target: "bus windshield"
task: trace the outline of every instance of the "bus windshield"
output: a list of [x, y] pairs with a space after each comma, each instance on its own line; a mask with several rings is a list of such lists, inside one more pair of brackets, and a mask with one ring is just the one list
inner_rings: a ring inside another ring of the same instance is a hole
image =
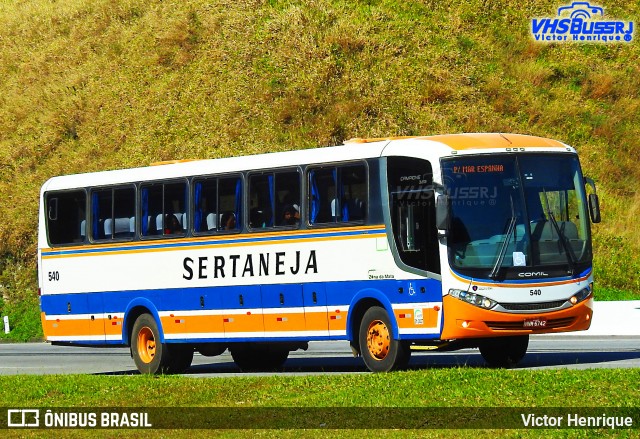
[[450, 264], [455, 269], [470, 276], [517, 278], [520, 273], [540, 272], [547, 277], [554, 268], [572, 273], [589, 265], [591, 258], [591, 251], [584, 185], [577, 157], [569, 154], [558, 155], [544, 154], [526, 155], [506, 154], [499, 156], [484, 157], [478, 156], [460, 157], [442, 162], [444, 182], [451, 204], [451, 220], [448, 238]]

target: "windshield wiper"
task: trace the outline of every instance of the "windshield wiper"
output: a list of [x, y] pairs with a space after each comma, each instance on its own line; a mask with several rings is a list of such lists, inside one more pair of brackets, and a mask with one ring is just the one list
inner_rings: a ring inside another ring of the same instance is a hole
[[573, 275], [575, 271], [576, 262], [576, 258], [572, 248], [562, 230], [559, 226], [550, 208], [550, 204], [545, 190], [543, 187], [543, 191], [545, 198], [545, 203], [547, 208], [546, 212], [557, 234], [565, 252], [570, 270], [570, 274]]
[[511, 216], [506, 235], [504, 240], [500, 249], [499, 255], [494, 265], [492, 270], [489, 275], [490, 279], [495, 279], [497, 276], [504, 259], [506, 252], [508, 246], [509, 240], [515, 229], [516, 222], [516, 218], [512, 195], [510, 195], [511, 211]]

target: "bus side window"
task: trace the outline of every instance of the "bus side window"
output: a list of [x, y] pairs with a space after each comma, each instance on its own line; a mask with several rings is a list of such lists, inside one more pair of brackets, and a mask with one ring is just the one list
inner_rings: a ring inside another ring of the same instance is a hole
[[193, 220], [194, 233], [206, 233], [217, 230], [218, 211], [217, 202], [218, 182], [218, 178], [208, 178], [194, 181]]
[[230, 177], [198, 179], [194, 181], [193, 217], [193, 229], [195, 233], [203, 233], [208, 234], [220, 231], [238, 231], [241, 227], [242, 185], [242, 179], [235, 177]]
[[257, 229], [277, 227], [295, 227], [299, 225], [300, 203], [300, 177], [298, 171], [282, 171], [252, 175], [250, 179], [249, 193], [250, 201], [249, 224], [252, 229]]
[[281, 172], [275, 174], [275, 192], [274, 196], [276, 215], [276, 226], [291, 227], [295, 227], [299, 225], [300, 219], [300, 206], [301, 198], [300, 185], [301, 185], [299, 172], [294, 171], [292, 172]]
[[311, 169], [308, 174], [309, 223], [313, 225], [318, 224], [361, 222], [366, 221], [368, 201], [367, 170], [363, 164], [351, 164], [340, 166]]
[[82, 190], [47, 193], [46, 198], [47, 221], [46, 223], [49, 242], [53, 245], [59, 245], [84, 242], [86, 237], [86, 192]]
[[399, 257], [406, 265], [438, 274], [440, 273], [440, 265], [437, 229], [435, 223], [435, 195], [432, 187], [432, 168], [429, 161], [396, 157], [389, 157], [387, 164], [387, 173], [390, 207], [389, 215]]
[[153, 183], [142, 187], [140, 199], [141, 227], [141, 236], [184, 236], [187, 224], [188, 226], [187, 203], [187, 195], [188, 187], [185, 182], [179, 182]]
[[91, 194], [91, 236], [95, 240], [131, 239], [135, 234], [135, 189], [132, 187], [124, 188], [109, 188], [93, 190]]
[[242, 181], [240, 177], [227, 177], [219, 179], [218, 188], [218, 221], [217, 226], [219, 231], [239, 231], [242, 227], [242, 202], [243, 196], [242, 185]]
[[274, 178], [273, 174], [251, 175], [249, 186], [250, 207], [249, 216], [249, 226], [253, 229], [259, 229], [273, 226], [273, 208], [272, 189], [274, 182]]

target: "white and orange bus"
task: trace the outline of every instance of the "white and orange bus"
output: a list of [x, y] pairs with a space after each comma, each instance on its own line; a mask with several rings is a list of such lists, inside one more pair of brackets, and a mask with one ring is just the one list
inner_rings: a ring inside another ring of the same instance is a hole
[[165, 163], [159, 166], [55, 177], [41, 187], [38, 252], [41, 319], [46, 339], [53, 344], [129, 346], [138, 369], [144, 373], [178, 373], [190, 366], [195, 352], [216, 356], [227, 349], [242, 370], [277, 369], [292, 350], [303, 349], [313, 340], [347, 340], [371, 371], [386, 371], [406, 366], [412, 350], [477, 347], [490, 366], [513, 366], [525, 355], [530, 334], [585, 330], [591, 325], [593, 284], [590, 222], [600, 221], [594, 183], [583, 177], [575, 149], [555, 140], [513, 134], [458, 134], [426, 137], [383, 139], [355, 139], [340, 146], [232, 158]]

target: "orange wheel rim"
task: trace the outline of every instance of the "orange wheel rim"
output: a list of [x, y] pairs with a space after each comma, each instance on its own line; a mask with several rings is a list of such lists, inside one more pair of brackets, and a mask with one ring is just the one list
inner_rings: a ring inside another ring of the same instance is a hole
[[384, 360], [388, 355], [390, 348], [390, 335], [386, 324], [380, 320], [371, 321], [367, 331], [367, 346], [370, 354], [377, 360]]
[[151, 363], [155, 357], [156, 349], [156, 345], [155, 338], [152, 331], [149, 327], [144, 327], [139, 330], [138, 336], [138, 349], [137, 349], [139, 358], [146, 363]]

